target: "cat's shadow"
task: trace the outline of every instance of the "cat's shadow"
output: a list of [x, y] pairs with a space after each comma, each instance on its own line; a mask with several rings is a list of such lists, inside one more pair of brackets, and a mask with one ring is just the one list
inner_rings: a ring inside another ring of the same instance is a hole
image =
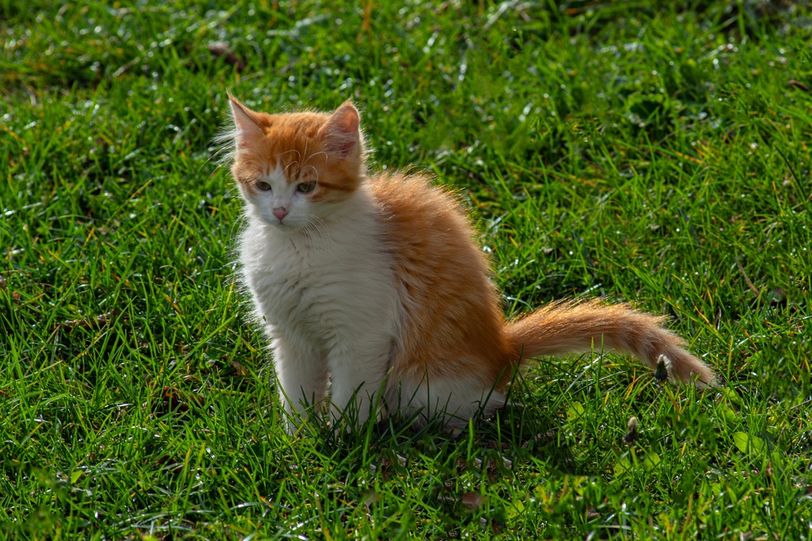
[[320, 439], [323, 452], [346, 459], [380, 456], [385, 464], [393, 455], [399, 462], [408, 463], [410, 456], [426, 455], [433, 456], [439, 463], [459, 462], [460, 457], [475, 456], [502, 457], [502, 465], [531, 461], [542, 462], [546, 468], [559, 474], [580, 475], [593, 475], [601, 472], [586, 471], [577, 460], [571, 444], [564, 438], [558, 438], [558, 431], [563, 428], [563, 419], [516, 403], [504, 407], [488, 418], [477, 417], [461, 430], [449, 430], [439, 418], [416, 424], [415, 419], [393, 416], [354, 431], [342, 431], [325, 424], [316, 428], [312, 436]]

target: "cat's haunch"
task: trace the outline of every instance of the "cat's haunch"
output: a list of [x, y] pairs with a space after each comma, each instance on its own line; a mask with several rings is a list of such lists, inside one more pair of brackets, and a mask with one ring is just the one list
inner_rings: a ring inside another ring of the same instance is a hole
[[367, 175], [359, 111], [348, 101], [331, 113], [305, 112], [278, 114], [256, 113], [230, 96], [233, 128], [226, 137], [233, 145], [232, 172], [245, 202], [246, 223], [239, 240], [241, 278], [252, 297], [258, 321], [264, 326], [271, 343], [280, 395], [293, 430], [302, 415], [328, 410], [334, 419], [351, 410], [354, 423], [396, 412], [422, 419], [441, 414], [449, 427], [461, 426], [478, 413], [489, 413], [504, 404], [506, 388], [516, 368], [529, 357], [587, 351], [603, 347], [636, 356], [653, 368], [665, 366], [670, 379], [714, 385], [714, 371], [683, 348], [683, 341], [662, 326], [662, 319], [621, 305], [568, 301], [554, 302], [513, 322], [504, 318], [487, 259], [475, 242], [474, 231], [456, 199], [422, 175], [392, 173]]

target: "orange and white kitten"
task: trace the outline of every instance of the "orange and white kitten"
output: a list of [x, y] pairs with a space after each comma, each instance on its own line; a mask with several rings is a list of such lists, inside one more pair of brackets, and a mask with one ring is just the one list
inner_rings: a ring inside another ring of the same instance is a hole
[[504, 404], [506, 388], [516, 367], [530, 357], [588, 351], [596, 346], [633, 354], [650, 366], [665, 365], [671, 378], [683, 382], [695, 377], [700, 384], [713, 385], [716, 379], [711, 369], [682, 347], [684, 341], [661, 326], [663, 319], [622, 306], [597, 302], [555, 302], [514, 321], [505, 321], [486, 257], [475, 243], [473, 229], [454, 197], [421, 175], [390, 173], [367, 176], [359, 113], [349, 101], [330, 114], [312, 112], [269, 114], [253, 111], [232, 97], [230, 102], [234, 128], [230, 135], [234, 145], [232, 172], [245, 202], [246, 225], [239, 242], [242, 278], [252, 297], [257, 314], [271, 340], [280, 396], [291, 421], [289, 431], [308, 407], [329, 400], [333, 419], [351, 410], [355, 422], [395, 412], [419, 418], [442, 415], [448, 427], [459, 427], [479, 412], [489, 413]]

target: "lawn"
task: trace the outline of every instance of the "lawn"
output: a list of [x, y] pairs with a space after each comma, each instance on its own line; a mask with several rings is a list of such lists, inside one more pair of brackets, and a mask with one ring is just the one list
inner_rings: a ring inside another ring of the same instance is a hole
[[[742, 0], [735, 2], [421, 2], [211, 1], [67, 2], [0, 0], [0, 507], [0, 537], [11, 539], [470, 538], [812, 539], [812, 212], [812, 8], [805, 2]], [[227, 120], [227, 91], [259, 110], [331, 109], [350, 97], [360, 108], [374, 169], [414, 167], [459, 192], [471, 212], [511, 316], [559, 297], [603, 297], [661, 314], [726, 381], [711, 392], [659, 383], [648, 370], [621, 356], [601, 353], [534, 361], [512, 386], [513, 405], [452, 438], [435, 425], [416, 430], [395, 421], [337, 438], [326, 426], [309, 426], [292, 437], [284, 432], [268, 351], [235, 279], [234, 239], [241, 226], [241, 201], [212, 141]], [[626, 425], [634, 415], [640, 427], [630, 435]]]

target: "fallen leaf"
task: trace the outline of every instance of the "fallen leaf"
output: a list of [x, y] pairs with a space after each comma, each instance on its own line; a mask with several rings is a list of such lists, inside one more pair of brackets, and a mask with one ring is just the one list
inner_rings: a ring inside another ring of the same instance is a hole
[[790, 79], [787, 83], [787, 86], [799, 89], [807, 92], [810, 90], [809, 86], [802, 82], [794, 79]]
[[634, 416], [629, 418], [627, 425], [627, 432], [624, 438], [624, 443], [630, 444], [635, 441], [638, 437], [638, 431], [639, 423], [638, 419]]
[[464, 506], [470, 510], [474, 510], [480, 507], [487, 501], [487, 497], [474, 492], [469, 491], [463, 494], [460, 500], [463, 506]]
[[212, 55], [223, 58], [227, 64], [234, 66], [239, 73], [240, 72], [245, 69], [246, 65], [242, 59], [236, 55], [227, 43], [222, 41], [220, 42], [213, 42], [208, 44], [208, 49]]
[[231, 360], [231, 366], [233, 369], [236, 376], [241, 377], [248, 377], [249, 373], [248, 369], [243, 366], [240, 362], [236, 360]]

